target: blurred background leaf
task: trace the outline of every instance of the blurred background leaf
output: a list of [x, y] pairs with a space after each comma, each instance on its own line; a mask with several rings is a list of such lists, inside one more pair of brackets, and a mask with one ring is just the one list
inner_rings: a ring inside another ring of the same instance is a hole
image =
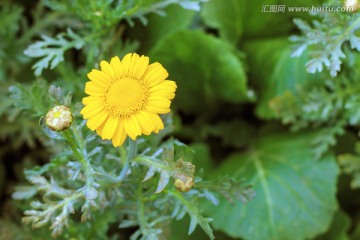
[[242, 237], [246, 239], [286, 239], [290, 237], [294, 239], [302, 239], [311, 238], [326, 231], [329, 227], [337, 207], [335, 186], [339, 171], [333, 155], [329, 154], [318, 161], [314, 159], [309, 144], [313, 134], [307, 133], [299, 134], [277, 134], [262, 136], [248, 153], [231, 155], [213, 175], [230, 174], [237, 177], [242, 176], [249, 180], [257, 194], [253, 201], [246, 205], [238, 203], [233, 205], [221, 200], [219, 207], [215, 208], [208, 206], [207, 213], [214, 218], [214, 228], [221, 230], [234, 237]]
[[[164, 65], [170, 73], [172, 79], [176, 80], [179, 87], [177, 93], [177, 98], [173, 104], [180, 110], [187, 113], [204, 113], [209, 110], [203, 106], [210, 106], [215, 109], [220, 101], [235, 103], [239, 103], [243, 102], [248, 98], [247, 79], [242, 62], [237, 56], [232, 48], [225, 42], [212, 36], [199, 31], [181, 31], [165, 38], [157, 44], [151, 52], [150, 56]], [[197, 96], [197, 101], [192, 100], [189, 96]]]

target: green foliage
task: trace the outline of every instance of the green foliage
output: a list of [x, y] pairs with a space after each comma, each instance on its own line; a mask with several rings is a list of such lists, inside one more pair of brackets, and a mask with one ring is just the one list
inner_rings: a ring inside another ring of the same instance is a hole
[[[343, 6], [340, 0], [247, 1], [239, 0], [143, 0], [7, 1], [0, 2], [0, 83], [0, 121], [0, 191], [2, 198], [0, 225], [0, 239], [47, 239], [51, 236], [61, 239], [129, 239], [133, 240], [180, 239], [242, 239], [247, 240], [300, 239], [360, 239], [358, 192], [360, 181], [360, 151], [356, 145], [360, 121], [359, 20], [360, 12], [320, 11], [290, 11], [289, 7]], [[157, 134], [139, 137], [136, 141], [127, 141], [122, 147], [114, 148], [109, 141], [102, 140], [88, 129], [80, 113], [87, 73], [102, 60], [109, 60], [114, 56], [122, 57], [131, 51], [150, 56], [150, 61], [161, 63], [178, 86], [171, 114], [161, 115], [166, 127]], [[71, 109], [74, 123], [66, 132], [54, 132], [47, 128], [43, 116], [55, 105], [66, 105]], [[183, 192], [175, 183], [180, 181], [194, 183], [193, 187]], [[279, 5], [285, 6], [285, 12], [263, 12]]]
[[[326, 12], [317, 14], [321, 16], [321, 21], [313, 20], [313, 27], [300, 19], [295, 19], [294, 22], [301, 31], [303, 36], [292, 36], [291, 40], [298, 43], [298, 44], [292, 54], [293, 57], [298, 57], [303, 53], [305, 49], [310, 48], [310, 55], [311, 59], [306, 64], [307, 71], [313, 73], [317, 71], [321, 72], [324, 66], [328, 69], [333, 77], [337, 75], [341, 68], [341, 58], [346, 58], [342, 48], [345, 42], [349, 41], [351, 48], [360, 51], [360, 39], [357, 35], [357, 31], [360, 26], [360, 14], [337, 14], [333, 12]], [[333, 28], [329, 28], [329, 26], [337, 26]]]
[[166, 17], [161, 15], [155, 14], [149, 15], [148, 19], [148, 23], [145, 25], [138, 23], [129, 34], [131, 38], [135, 38], [141, 40], [141, 50], [146, 52], [150, 50], [157, 42], [162, 40], [162, 38], [177, 32], [181, 30], [185, 30], [189, 28], [193, 22], [196, 12], [190, 10], [184, 9], [177, 5], [170, 5], [166, 10]]
[[337, 211], [333, 217], [333, 221], [328, 231], [324, 234], [323, 234], [316, 238], [316, 240], [348, 240], [349, 238], [347, 233], [348, 233], [350, 226], [350, 218], [345, 213], [341, 211]]
[[329, 147], [335, 145], [336, 141], [335, 137], [344, 133], [344, 129], [346, 125], [351, 125], [355, 126], [359, 125], [359, 119], [357, 118], [359, 111], [357, 107], [358, 87], [358, 80], [343, 79], [340, 78], [336, 79], [328, 79], [323, 86], [310, 88], [310, 90], [305, 88], [298, 91], [297, 96], [288, 92], [272, 99], [271, 106], [278, 117], [286, 124], [291, 124], [293, 129], [298, 130], [309, 126], [316, 127], [322, 127], [322, 131], [317, 139], [313, 141], [314, 147], [314, 154], [319, 157], [328, 150]]
[[352, 188], [359, 188], [360, 186], [360, 155], [359, 157], [360, 151], [360, 143], [357, 142], [356, 145], [354, 154], [346, 153], [348, 154], [342, 154], [338, 156], [338, 161], [342, 169], [342, 170], [345, 174], [349, 174], [352, 176], [351, 187]]
[[[219, 30], [221, 37], [227, 40], [232, 44], [236, 45], [239, 40], [243, 32], [242, 25], [243, 27], [242, 18], [243, 15], [239, 13], [242, 7], [242, 2], [235, 0], [231, 0], [226, 3], [228, 4], [223, 4], [223, 1], [219, 0], [213, 0], [204, 4], [204, 6], [201, 12], [203, 18], [206, 25]], [[228, 16], [226, 18], [222, 17], [224, 15]]]
[[[239, 103], [251, 97], [252, 92], [248, 91], [246, 83], [247, 81], [242, 62], [227, 43], [210, 35], [205, 34], [199, 31], [180, 31], [163, 39], [152, 51], [151, 55], [165, 66], [171, 72], [174, 79], [179, 79], [177, 81], [179, 88], [177, 95], [178, 102], [177, 107], [183, 111], [193, 113], [198, 111], [204, 112], [203, 106], [210, 105], [216, 108], [219, 100], [232, 103]], [[198, 96], [198, 101], [195, 102], [187, 96]]]
[[38, 117], [44, 115], [48, 110], [51, 105], [43, 101], [43, 100], [47, 98], [50, 100], [47, 95], [48, 91], [48, 87], [46, 81], [38, 81], [31, 86], [27, 86], [19, 84], [9, 87], [10, 97], [13, 99], [14, 103], [19, 109], [31, 111], [34, 115]]
[[38, 41], [31, 45], [25, 50], [24, 54], [30, 57], [41, 57], [43, 58], [33, 65], [34, 72], [36, 76], [40, 76], [43, 70], [47, 68], [54, 69], [60, 62], [64, 61], [64, 52], [69, 49], [74, 48], [78, 50], [84, 45], [84, 40], [70, 29], [68, 29], [66, 34], [60, 34], [53, 38], [43, 35], [41, 41]]
[[[248, 205], [237, 204], [233, 205], [225, 201], [220, 201], [219, 208], [207, 207], [207, 213], [214, 218], [214, 225], [216, 229], [220, 229], [232, 236], [248, 239], [287, 239], [290, 235], [293, 240], [311, 238], [325, 231], [329, 226], [337, 206], [335, 195], [336, 191], [336, 179], [339, 172], [333, 156], [328, 155], [317, 161], [313, 158], [311, 149], [307, 143], [313, 139], [313, 135], [308, 133], [299, 134], [272, 134], [261, 137], [254, 145], [253, 149], [246, 153], [232, 155], [215, 174], [230, 173], [237, 177], [243, 176], [250, 181], [257, 195]], [[220, 218], [222, 214], [226, 214], [226, 218]]]
[[[280, 38], [282, 39], [275, 39], [255, 41], [251, 42], [244, 47], [248, 55], [249, 60], [248, 60], [251, 71], [253, 81], [256, 85], [260, 96], [258, 106], [257, 104], [256, 113], [263, 118], [271, 118], [274, 116], [274, 112], [270, 108], [272, 99], [289, 91], [294, 92], [300, 87], [306, 86], [317, 81], [319, 76], [308, 74], [303, 66], [308, 59], [308, 55], [304, 54], [296, 61], [291, 61], [290, 52], [291, 54], [291, 44], [286, 39]], [[284, 103], [288, 104], [290, 109], [292, 108], [290, 100]], [[284, 117], [291, 118], [290, 114], [284, 114]], [[274, 48], [279, 50], [274, 52]], [[286, 118], [285, 123], [288, 123]]]

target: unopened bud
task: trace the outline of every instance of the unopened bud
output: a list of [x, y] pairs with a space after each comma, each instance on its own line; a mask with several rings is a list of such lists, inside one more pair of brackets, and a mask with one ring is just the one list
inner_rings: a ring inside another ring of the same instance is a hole
[[59, 102], [63, 99], [63, 93], [61, 88], [54, 85], [52, 85], [50, 86], [48, 91], [50, 96], [54, 99]]
[[47, 126], [51, 129], [55, 131], [63, 131], [69, 128], [71, 125], [73, 118], [72, 119], [72, 114], [69, 108], [63, 105], [59, 105], [52, 108], [48, 112], [45, 117], [45, 122]]
[[177, 189], [182, 192], [186, 192], [191, 191], [189, 190], [193, 187], [194, 183], [193, 178], [191, 177], [186, 177], [186, 178], [185, 182], [179, 178], [176, 179], [174, 184]]

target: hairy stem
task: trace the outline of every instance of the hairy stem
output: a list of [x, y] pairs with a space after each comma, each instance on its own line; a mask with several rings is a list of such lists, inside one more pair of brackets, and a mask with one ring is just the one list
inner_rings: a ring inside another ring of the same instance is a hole
[[120, 173], [120, 174], [117, 179], [118, 183], [119, 182], [123, 181], [125, 177], [127, 172], [128, 172], [130, 165], [130, 161], [136, 156], [137, 152], [137, 145], [136, 140], [133, 140], [129, 138], [129, 148], [126, 160], [122, 170]]

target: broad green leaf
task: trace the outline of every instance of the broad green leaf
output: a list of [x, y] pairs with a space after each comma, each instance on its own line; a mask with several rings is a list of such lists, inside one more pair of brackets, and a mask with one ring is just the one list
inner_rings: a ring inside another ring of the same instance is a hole
[[242, 16], [241, 7], [241, 2], [238, 0], [227, 0], [225, 5], [223, 0], [213, 0], [205, 3], [203, 6], [201, 13], [202, 17], [207, 25], [214, 28], [219, 29], [220, 35], [222, 37], [231, 43], [235, 45], [239, 40], [242, 34], [243, 23]]
[[331, 225], [326, 233], [316, 238], [316, 240], [349, 240], [349, 237], [347, 233], [350, 227], [351, 222], [349, 217], [347, 214], [340, 210], [338, 210], [335, 214]]
[[[150, 52], [151, 58], [157, 60], [163, 64], [168, 71], [170, 75], [169, 79], [175, 80], [178, 86], [176, 99], [174, 104], [184, 111], [190, 113], [209, 111], [205, 106], [211, 106], [215, 109], [220, 99], [225, 102], [234, 103], [239, 103], [246, 99], [247, 92], [246, 79], [242, 63], [234, 53], [233, 49], [224, 41], [199, 31], [180, 31], [164, 39]], [[192, 98], [196, 95], [196, 101]]]
[[311, 133], [288, 134], [276, 134], [264, 136], [255, 143], [253, 149], [247, 153], [241, 153], [231, 156], [220, 168], [215, 174], [231, 174], [236, 178], [245, 178], [248, 183], [252, 184], [256, 194], [255, 198], [246, 205], [239, 203], [233, 205], [225, 201], [220, 201], [220, 205], [216, 208], [208, 205], [207, 212], [214, 220], [214, 227], [234, 237], [240, 237], [251, 240], [264, 240], [287, 239], [298, 240], [311, 238], [326, 231], [331, 223], [333, 215], [337, 208], [336, 196], [336, 189], [338, 170], [334, 156], [328, 155], [319, 160], [314, 160], [312, 149], [308, 146], [313, 137]]
[[315, 83], [319, 75], [315, 74], [310, 74], [306, 72], [305, 63], [309, 60], [308, 55], [304, 53], [300, 58], [294, 58], [290, 57], [292, 44], [286, 39], [270, 39], [251, 42], [245, 45], [245, 50], [246, 51], [251, 74], [250, 79], [257, 86], [259, 94], [259, 102], [256, 109], [256, 112], [259, 117], [268, 119], [274, 117], [274, 113], [269, 106], [270, 101], [276, 96], [284, 94], [287, 91], [296, 92], [297, 88], [307, 86], [308, 84]]
[[232, 120], [218, 122], [216, 125], [205, 126], [206, 130], [208, 136], [213, 136], [220, 137], [224, 146], [228, 146], [238, 148], [243, 147], [249, 144], [249, 139], [254, 135], [255, 131], [254, 127], [253, 127], [248, 123], [244, 121], [237, 119]]
[[196, 167], [196, 172], [203, 171], [203, 176], [208, 176], [210, 171], [214, 168], [214, 163], [212, 159], [209, 146], [203, 143], [194, 143], [189, 146], [195, 151], [192, 162]]
[[129, 29], [129, 36], [141, 41], [141, 46], [142, 51], [147, 51], [159, 41], [163, 38], [178, 31], [188, 29], [192, 22], [194, 17], [195, 13], [194, 11], [184, 9], [178, 5], [171, 5], [165, 9], [164, 15], [159, 15], [154, 13], [149, 15], [148, 19], [148, 23], [146, 26], [142, 24], [138, 23], [134, 28]]

